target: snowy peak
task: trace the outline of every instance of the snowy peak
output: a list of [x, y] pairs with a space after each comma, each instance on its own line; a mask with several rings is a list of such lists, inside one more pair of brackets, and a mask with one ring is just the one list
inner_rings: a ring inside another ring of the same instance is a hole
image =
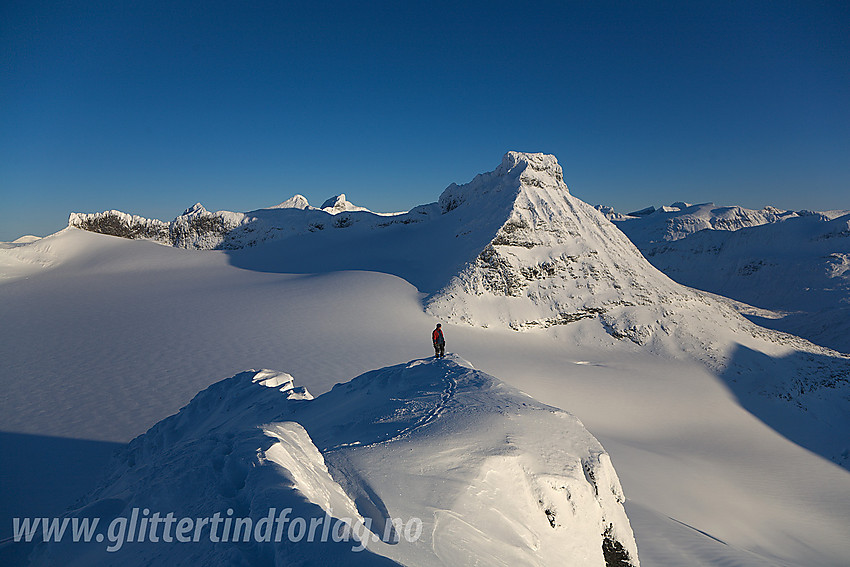
[[500, 165], [492, 172], [477, 175], [471, 182], [462, 185], [452, 184], [442, 193], [438, 201], [444, 214], [462, 205], [479, 207], [510, 206], [523, 186], [543, 186], [556, 187], [565, 194], [569, 191], [564, 183], [562, 169], [555, 156], [541, 153], [526, 153], [509, 151], [504, 156]]
[[519, 175], [521, 178], [524, 173], [526, 182], [527, 181], [540, 176], [550, 176], [559, 182], [563, 182], [563, 172], [561, 167], [554, 155], [539, 153], [526, 153], [514, 151], [509, 151], [503, 157], [502, 162], [495, 171], [495, 175]]
[[208, 212], [203, 206], [200, 202], [199, 202], [186, 209], [180, 216], [197, 216]]
[[360, 211], [369, 211], [366, 208], [357, 206], [346, 200], [346, 196], [344, 193], [327, 199], [320, 208], [324, 211], [332, 214], [336, 214], [341, 212]]
[[489, 232], [494, 235], [480, 253], [439, 293], [429, 301], [429, 310], [436, 315], [477, 325], [505, 325], [516, 329], [565, 323], [595, 316], [619, 305], [644, 305], [674, 294], [676, 286], [649, 265], [626, 237], [592, 207], [571, 195], [563, 180], [561, 168], [554, 156], [509, 152], [495, 171], [476, 176], [469, 184], [449, 186], [440, 198], [443, 213], [476, 217], [463, 219], [463, 226], [481, 233]]
[[309, 208], [310, 206], [307, 198], [300, 194], [297, 194], [292, 197], [276, 205], [268, 208], [271, 209], [297, 209], [301, 210]]
[[320, 208], [324, 209], [328, 208], [333, 209], [344, 210], [347, 203], [346, 199], [345, 194], [341, 194], [330, 198], [325, 201]]
[[[293, 517], [344, 519], [358, 537], [344, 545], [317, 541], [308, 545], [286, 541], [257, 541], [252, 545], [213, 544], [204, 538], [189, 547], [127, 543], [134, 553], [122, 555], [122, 565], [181, 564], [273, 564], [381, 565], [380, 555], [402, 565], [471, 565], [477, 560], [486, 564], [561, 565], [565, 557], [576, 557], [586, 567], [639, 566], [633, 533], [623, 505], [625, 499], [618, 477], [605, 450], [573, 415], [532, 399], [452, 354], [443, 359], [423, 359], [368, 372], [312, 400], [294, 386], [289, 374], [267, 370], [244, 372], [204, 389], [177, 414], [163, 420], [119, 452], [106, 481], [71, 515], [84, 516], [92, 510], [109, 510], [115, 517], [145, 506], [202, 518], [231, 509], [256, 522], [269, 516], [269, 510], [291, 508]], [[80, 545], [68, 547], [48, 544], [35, 550], [32, 565], [83, 564], [87, 553], [103, 552], [101, 548]], [[416, 539], [386, 531], [387, 519], [408, 522], [415, 518], [422, 526]], [[248, 560], [257, 556], [270, 559], [261, 563]]]

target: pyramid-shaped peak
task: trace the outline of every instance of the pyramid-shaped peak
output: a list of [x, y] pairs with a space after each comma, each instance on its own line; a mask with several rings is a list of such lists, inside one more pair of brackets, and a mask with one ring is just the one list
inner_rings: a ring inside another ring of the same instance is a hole
[[529, 153], [509, 151], [504, 156], [500, 165], [493, 171], [479, 174], [470, 182], [460, 185], [453, 183], [444, 190], [439, 199], [442, 212], [446, 213], [463, 205], [469, 205], [475, 207], [513, 207], [520, 193], [546, 188], [551, 195], [537, 196], [536, 200], [545, 199], [557, 195], [569, 194], [569, 190], [563, 181], [562, 169], [554, 155], [539, 153]]
[[295, 194], [294, 196], [270, 208], [275, 209], [287, 208], [300, 209], [306, 209], [310, 206], [308, 200], [303, 195], [299, 194]]
[[192, 206], [188, 208], [183, 212], [181, 216], [197, 215], [202, 214], [208, 212], [200, 202], [198, 202]]
[[530, 169], [538, 173], [553, 175], [558, 181], [563, 181], [563, 171], [557, 159], [554, 155], [541, 153], [530, 153], [513, 151], [509, 151], [504, 156], [500, 165], [495, 172], [498, 175], [504, 175], [519, 174]]

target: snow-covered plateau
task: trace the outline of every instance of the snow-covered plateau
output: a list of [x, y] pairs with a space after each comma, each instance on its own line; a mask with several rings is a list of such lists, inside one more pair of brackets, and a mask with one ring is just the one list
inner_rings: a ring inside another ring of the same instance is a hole
[[[850, 358], [789, 333], [766, 329], [741, 316], [740, 304], [681, 285], [654, 267], [619, 228], [657, 213], [615, 223], [570, 193], [555, 156], [509, 152], [495, 170], [447, 188], [437, 201], [403, 213], [379, 214], [357, 207], [340, 195], [315, 208], [299, 195], [271, 208], [245, 213], [209, 212], [197, 204], [169, 223], [116, 212], [71, 215], [68, 228], [46, 238], [0, 246], [0, 366], [1, 538], [11, 537], [13, 517], [123, 516], [136, 507], [196, 517], [232, 510], [235, 518], [286, 506], [308, 517], [421, 519], [421, 538], [374, 541], [357, 553], [350, 544], [129, 544], [112, 554], [101, 544], [0, 545], [0, 561], [11, 564], [162, 564], [291, 565], [301, 562], [424, 565], [637, 565], [741, 565], [844, 565], [850, 552]], [[443, 360], [426, 359], [435, 322], [442, 322], [451, 355]], [[766, 211], [748, 230], [806, 221], [807, 215]]]

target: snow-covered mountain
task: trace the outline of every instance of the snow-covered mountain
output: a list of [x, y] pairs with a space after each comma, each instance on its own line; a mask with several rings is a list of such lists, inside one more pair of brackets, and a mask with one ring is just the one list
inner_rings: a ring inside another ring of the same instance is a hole
[[[812, 419], [808, 409], [818, 407], [815, 423], [826, 427], [821, 438], [835, 441], [832, 450], [818, 444], [830, 458], [847, 466], [850, 462], [850, 438], [838, 432], [850, 425], [850, 358], [790, 335], [768, 331], [739, 316], [726, 302], [677, 284], [651, 265], [622, 233], [590, 205], [572, 196], [563, 181], [561, 169], [552, 155], [510, 153], [495, 172], [480, 175], [467, 185], [449, 187], [439, 199], [443, 213], [460, 215], [459, 225], [481, 233], [500, 222], [493, 238], [446, 286], [428, 299], [428, 312], [445, 319], [490, 327], [526, 328], [573, 325], [580, 330], [579, 341], [603, 331], [618, 340], [628, 340], [648, 350], [667, 355], [686, 354], [729, 376], [733, 391], [745, 398], [754, 393], [778, 401], [777, 412], [802, 413], [801, 419]], [[840, 235], [844, 220], [839, 216], [834, 234]]]
[[804, 218], [825, 222], [850, 215], [850, 210], [839, 209], [824, 211], [801, 210], [797, 211], [783, 210], [770, 206], [757, 210], [736, 206], [718, 206], [713, 203], [694, 205], [682, 202], [676, 202], [669, 206], [649, 207], [640, 211], [624, 214], [615, 211], [612, 207], [600, 205], [595, 207], [620, 228], [640, 250], [648, 249], [652, 245], [657, 245], [685, 238], [703, 230], [733, 232], [741, 229], [759, 226]]
[[616, 222], [638, 248], [642, 250], [650, 244], [677, 240], [704, 229], [734, 231], [742, 228], [761, 225], [814, 214], [808, 211], [785, 211], [769, 206], [759, 210], [748, 209], [740, 206], [717, 206], [713, 203], [695, 204], [676, 202], [669, 206], [651, 207], [623, 215], [609, 207], [599, 206], [595, 207], [611, 220]]
[[[627, 321], [619, 315], [633, 306], [656, 310], [678, 303], [703, 300], [650, 267], [631, 242], [593, 208], [570, 194], [563, 180], [562, 171], [554, 156], [509, 152], [494, 172], [479, 175], [469, 184], [450, 186], [440, 197], [441, 210], [456, 217], [458, 226], [466, 231], [492, 235], [486, 245], [428, 303], [428, 310], [444, 318], [485, 326], [499, 325], [517, 329], [567, 324], [587, 318], [597, 320], [614, 336], [643, 344], [658, 336], [658, 329], [649, 322]], [[727, 317], [728, 313], [719, 308], [720, 317]]]
[[70, 213], [69, 226], [99, 233], [133, 239], [145, 239], [176, 247], [194, 249], [233, 249], [256, 245], [261, 242], [290, 236], [294, 233], [324, 230], [326, 222], [329, 226], [344, 227], [351, 221], [346, 217], [330, 218], [341, 213], [352, 212], [369, 212], [366, 208], [357, 206], [346, 200], [345, 193], [330, 198], [320, 207], [312, 207], [304, 196], [298, 194], [275, 206], [246, 213], [226, 211], [209, 212], [201, 203], [197, 203], [169, 222], [141, 217], [114, 210], [91, 214], [81, 213]]
[[[102, 522], [131, 517], [134, 507], [172, 512], [178, 517], [210, 517], [223, 510], [234, 510], [233, 518], [251, 518], [250, 534], [258, 521], [291, 507], [291, 521], [298, 517], [347, 524], [352, 537], [342, 542], [316, 537], [314, 542], [301, 541], [296, 530], [281, 531], [283, 537], [248, 541], [228, 546], [213, 544], [206, 531], [197, 543], [170, 545], [113, 540], [96, 544], [53, 544], [36, 549], [31, 565], [91, 565], [109, 561], [111, 552], [121, 551], [121, 564], [268, 565], [320, 564], [325, 565], [557, 565], [625, 567], [639, 565], [633, 534], [623, 507], [624, 495], [608, 455], [577, 419], [570, 414], [538, 402], [454, 356], [416, 361], [366, 373], [314, 399], [302, 388], [295, 387], [291, 375], [266, 370], [244, 372], [206, 388], [177, 414], [160, 422], [120, 451], [106, 479], [71, 516], [100, 517]], [[217, 530], [216, 537], [226, 542], [229, 526]]]
[[850, 211], [783, 211], [770, 207], [757, 211], [736, 207], [716, 207], [712, 204], [688, 206], [678, 203], [639, 217], [617, 217], [612, 211], [607, 214], [635, 244], [653, 265], [678, 282], [742, 302], [740, 311], [761, 325], [798, 335], [842, 352], [850, 351]]

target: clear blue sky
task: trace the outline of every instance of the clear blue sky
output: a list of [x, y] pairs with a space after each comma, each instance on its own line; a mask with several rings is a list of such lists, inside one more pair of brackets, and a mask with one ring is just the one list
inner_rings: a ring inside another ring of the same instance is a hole
[[113, 208], [168, 220], [198, 200], [210, 209], [247, 210], [275, 204], [299, 192], [315, 204], [342, 191], [354, 202], [378, 211], [402, 210], [435, 200], [445, 186], [495, 168], [507, 149], [557, 154], [572, 192], [592, 204], [609, 204], [622, 211], [679, 200], [801, 209], [850, 208], [850, 2], [731, 2], [446, 2], [84, 1], [3, 0], [0, 13], [0, 241], [28, 233], [44, 235], [64, 227], [70, 211], [90, 212]]

